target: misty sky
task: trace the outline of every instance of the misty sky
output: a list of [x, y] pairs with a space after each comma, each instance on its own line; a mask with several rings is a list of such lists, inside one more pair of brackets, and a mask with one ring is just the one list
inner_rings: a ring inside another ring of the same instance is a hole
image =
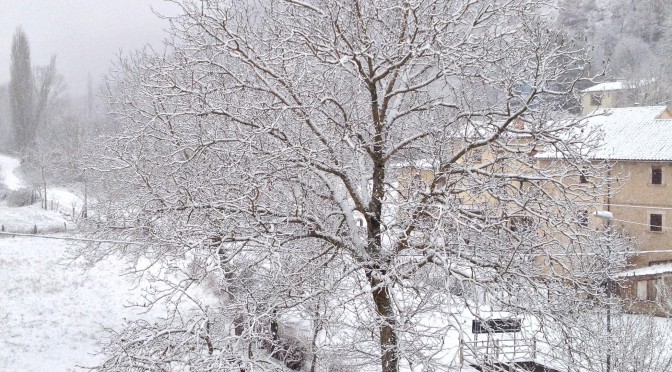
[[17, 25], [22, 26], [30, 41], [33, 65], [47, 65], [52, 54], [57, 54], [57, 69], [64, 76], [71, 95], [80, 95], [86, 91], [87, 72], [90, 72], [95, 81], [99, 81], [101, 75], [107, 71], [111, 62], [120, 51], [128, 52], [139, 48], [148, 43], [159, 45], [163, 37], [162, 30], [167, 27], [167, 22], [156, 17], [152, 12], [152, 7], [163, 14], [175, 13], [175, 6], [160, 0], [0, 0], [0, 85], [8, 83], [11, 40]]

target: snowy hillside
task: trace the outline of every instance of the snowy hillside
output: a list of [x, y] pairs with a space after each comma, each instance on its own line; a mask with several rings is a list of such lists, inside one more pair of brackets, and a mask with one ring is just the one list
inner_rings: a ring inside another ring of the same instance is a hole
[[[128, 303], [140, 298], [140, 289], [134, 288], [129, 278], [121, 276], [123, 266], [118, 262], [108, 261], [89, 271], [85, 271], [81, 264], [69, 262], [67, 252], [73, 241], [32, 237], [14, 237], [0, 235], [0, 296], [2, 300], [0, 308], [0, 371], [17, 371], [52, 372], [81, 370], [76, 366], [92, 366], [98, 361], [94, 355], [99, 348], [100, 332], [109, 327], [121, 327], [125, 318], [137, 318], [141, 309], [127, 307]], [[35, 223], [44, 226], [61, 224], [67, 221], [56, 212], [44, 211], [36, 205], [13, 208], [0, 204], [0, 223], [10, 227], [20, 227]], [[23, 184], [14, 170], [19, 164], [18, 160], [0, 154], [0, 176], [7, 189], [17, 189]], [[73, 194], [61, 189], [58, 194], [64, 198], [72, 198]], [[64, 233], [60, 238], [69, 238]]]
[[14, 171], [20, 166], [20, 161], [15, 158], [0, 154], [0, 178], [7, 188], [11, 190], [15, 190], [21, 187], [22, 183]]
[[77, 264], [69, 265], [64, 258], [68, 243], [64, 241], [17, 237], [0, 239], [0, 295], [2, 302], [0, 309], [0, 371], [72, 371], [77, 366], [91, 366], [97, 361], [93, 354], [98, 350], [97, 340], [104, 327], [121, 326], [124, 318], [137, 316], [138, 311], [124, 306], [134, 295], [130, 289], [132, 284], [120, 275], [120, 266], [112, 262], [87, 272]]

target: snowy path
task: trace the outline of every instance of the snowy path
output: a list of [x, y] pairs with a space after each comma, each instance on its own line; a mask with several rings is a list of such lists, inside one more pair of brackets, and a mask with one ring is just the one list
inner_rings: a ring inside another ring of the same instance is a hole
[[76, 265], [67, 265], [63, 259], [68, 243], [63, 241], [16, 237], [18, 238], [0, 238], [0, 371], [76, 371], [75, 366], [91, 366], [98, 360], [92, 354], [98, 350], [97, 340], [103, 327], [121, 327], [124, 318], [136, 318], [138, 310], [125, 307], [125, 303], [132, 299], [139, 299], [139, 293], [131, 289], [133, 285], [124, 277], [119, 276], [120, 268], [116, 262], [108, 262], [88, 272]]
[[20, 179], [16, 176], [14, 172], [20, 165], [20, 161], [15, 158], [0, 154], [0, 181], [5, 184], [7, 188], [11, 190], [15, 190], [21, 187], [22, 183]]
[[[63, 231], [64, 225], [70, 228], [75, 227], [71, 220], [66, 219], [63, 215], [53, 211], [46, 211], [41, 208], [39, 204], [29, 205], [21, 207], [8, 207], [5, 202], [0, 202], [0, 225], [4, 226], [6, 231], [21, 232], [28, 232], [32, 231], [34, 226], [38, 227], [39, 231], [45, 232], [52, 231]], [[0, 185], [4, 184], [9, 190], [16, 190], [26, 185], [17, 175], [16, 171], [20, 164], [20, 160], [10, 156], [0, 154]], [[81, 203], [76, 195], [62, 188], [54, 187], [56, 188], [48, 188], [48, 200], [53, 200], [60, 209], [60, 210], [69, 211], [73, 208], [81, 208]]]

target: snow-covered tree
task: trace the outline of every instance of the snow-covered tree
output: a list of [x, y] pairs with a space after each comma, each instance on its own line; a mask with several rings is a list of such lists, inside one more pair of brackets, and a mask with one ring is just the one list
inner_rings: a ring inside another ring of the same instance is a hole
[[592, 48], [592, 59], [591, 68], [593, 72], [598, 73], [606, 69], [606, 80], [625, 80], [638, 88], [637, 95], [629, 100], [631, 105], [654, 105], [667, 104], [672, 96], [669, 77], [672, 71], [668, 56], [670, 52], [670, 26], [672, 18], [666, 10], [669, 4], [664, 0], [606, 0], [602, 1], [588, 0], [559, 0], [558, 5], [558, 22], [559, 26], [584, 43]]
[[[398, 371], [402, 367], [442, 370], [458, 367], [458, 343], [470, 337], [469, 319], [502, 313], [527, 319], [552, 340], [575, 331], [577, 315], [602, 303], [608, 276], [625, 262], [621, 244], [599, 244], [601, 236], [586, 226], [584, 209], [607, 189], [599, 167], [583, 159], [598, 138], [579, 123], [556, 116], [585, 70], [586, 52], [552, 31], [544, 14], [546, 2], [531, 0], [357, 0], [263, 1], [245, 2], [176, 0], [183, 12], [172, 20], [166, 53], [143, 51], [121, 61], [108, 79], [108, 108], [120, 129], [105, 141], [103, 159], [93, 164], [109, 193], [98, 196], [92, 224], [98, 236], [130, 241], [128, 245], [94, 245], [80, 253], [95, 261], [109, 254], [122, 253], [151, 284], [146, 305], [166, 304], [171, 312], [163, 324], [135, 321], [111, 336], [102, 370], [277, 370], [281, 361], [291, 369]], [[587, 351], [570, 342], [568, 352], [547, 353], [568, 366], [584, 363]], [[561, 161], [538, 161], [534, 154], [552, 150]], [[580, 174], [592, 180], [580, 183]]]

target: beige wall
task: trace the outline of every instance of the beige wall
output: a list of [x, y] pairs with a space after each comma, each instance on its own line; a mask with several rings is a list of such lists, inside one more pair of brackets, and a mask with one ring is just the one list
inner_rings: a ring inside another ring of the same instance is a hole
[[[639, 251], [672, 250], [672, 162], [629, 162], [623, 161], [615, 164], [611, 174], [623, 180], [614, 189], [615, 194], [611, 197], [610, 206], [611, 210], [614, 215], [614, 226], [618, 227], [640, 242]], [[632, 261], [633, 267], [643, 267], [654, 261], [672, 260], [672, 253], [662, 252], [660, 253], [644, 253], [635, 257]], [[650, 231], [649, 222], [651, 213], [662, 214], [663, 229], [659, 232]], [[651, 171], [653, 166], [662, 167], [662, 185], [651, 185]]]
[[[672, 161], [663, 162], [619, 161], [612, 164], [611, 175], [618, 180], [610, 186], [612, 195], [609, 199], [605, 198], [602, 202], [593, 200], [576, 200], [580, 203], [595, 204], [594, 208], [589, 208], [589, 213], [599, 210], [609, 209], [614, 214], [613, 226], [625, 232], [635, 240], [639, 251], [655, 251], [651, 253], [642, 253], [631, 259], [631, 268], [646, 267], [657, 261], [672, 261], [672, 252], [655, 252], [668, 250], [672, 251]], [[401, 193], [406, 192], [414, 177], [420, 176], [425, 183], [431, 183], [434, 177], [432, 170], [412, 167], [399, 168], [398, 178]], [[623, 287], [621, 293], [630, 300], [633, 310], [651, 311], [657, 306], [650, 301], [640, 301], [636, 299], [636, 281], [622, 282]], [[649, 217], [652, 213], [662, 214], [662, 232], [650, 231]], [[662, 168], [662, 185], [651, 185], [652, 166]], [[468, 204], [489, 196], [480, 194], [479, 196], [465, 195], [463, 203]], [[604, 221], [594, 218], [589, 218], [590, 224], [597, 228], [604, 224]], [[487, 150], [482, 153], [482, 161], [487, 163], [494, 155]], [[566, 179], [565, 182], [580, 184], [578, 179]], [[541, 161], [540, 166], [553, 166], [551, 162]], [[537, 261], [541, 266], [545, 266], [550, 270], [547, 262]], [[652, 282], [651, 278], [641, 278]], [[669, 112], [663, 115], [669, 118]], [[524, 169], [516, 169], [519, 171], [524, 173]]]
[[[645, 162], [621, 161], [614, 164], [611, 174], [620, 180], [615, 186], [614, 194], [609, 201], [611, 210], [614, 216], [613, 225], [633, 237], [637, 245], [637, 250], [643, 252], [630, 259], [631, 268], [637, 268], [646, 267], [659, 261], [672, 261], [672, 253], [655, 251], [672, 251], [672, 162]], [[640, 277], [620, 283], [622, 296], [628, 300], [630, 310], [636, 312], [646, 312], [661, 315], [665, 312], [660, 306], [659, 299], [656, 298], [654, 286], [663, 284], [654, 276]], [[649, 225], [651, 213], [662, 214], [662, 232], [651, 231]], [[652, 167], [660, 167], [662, 171], [662, 185], [651, 185]], [[639, 281], [645, 287], [648, 295], [646, 300], [637, 298], [637, 286]]]
[[[587, 115], [591, 113], [598, 108], [611, 108], [618, 107], [620, 102], [621, 95], [621, 91], [603, 91], [601, 92], [592, 92], [583, 94], [581, 98], [581, 104], [583, 111], [583, 115]], [[592, 99], [593, 95], [601, 96], [602, 97], [600, 105], [593, 105]]]

